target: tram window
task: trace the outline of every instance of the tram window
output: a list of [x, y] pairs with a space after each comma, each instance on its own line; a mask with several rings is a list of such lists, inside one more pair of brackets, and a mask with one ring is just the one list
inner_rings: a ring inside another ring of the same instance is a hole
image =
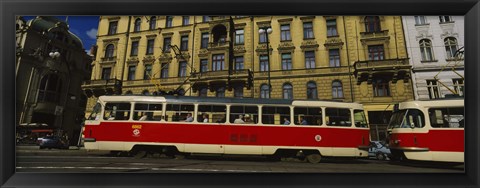
[[464, 128], [464, 108], [462, 107], [454, 107], [456, 108], [451, 107], [453, 108], [435, 108], [429, 109], [429, 114], [431, 125], [432, 127], [439, 128]]
[[162, 104], [156, 104], [140, 103], [136, 103], [134, 108], [133, 119], [133, 120], [144, 121], [160, 121], [162, 118]]
[[[262, 123], [264, 124], [268, 124], [285, 125], [285, 119], [286, 117], [289, 122], [291, 121], [290, 111], [290, 107], [281, 107], [267, 106], [263, 106], [262, 109]], [[291, 124], [287, 122], [287, 125]]]
[[366, 119], [365, 114], [363, 110], [354, 110], [354, 118], [355, 126], [358, 127], [368, 127], [368, 125]]
[[[226, 121], [226, 106], [224, 105], [199, 105], [198, 107], [198, 111], [197, 118], [198, 122], [213, 123], [225, 123]], [[204, 115], [206, 116], [207, 122], [203, 121], [205, 120]]]
[[100, 114], [101, 112], [101, 105], [100, 103], [96, 103], [94, 107], [93, 108], [92, 112], [87, 119], [90, 120], [99, 120], [101, 116]]
[[106, 103], [105, 107], [104, 120], [128, 120], [130, 115], [130, 108], [131, 104], [129, 103]]
[[165, 119], [166, 121], [173, 122], [178, 122], [185, 121], [187, 118], [188, 114], [191, 114], [193, 117], [194, 111], [194, 105], [192, 104], [167, 104]]
[[329, 126], [343, 126], [350, 127], [351, 125], [351, 114], [349, 109], [335, 108], [326, 108], [326, 124]]
[[318, 107], [295, 107], [294, 110], [294, 114], [296, 118], [296, 120], [295, 124], [298, 125], [321, 125], [323, 124], [322, 117], [322, 109]]
[[230, 109], [230, 122], [232, 123], [236, 122], [234, 121], [240, 117], [240, 116], [243, 117], [242, 121], [246, 124], [254, 124], [258, 123], [258, 106], [231, 106]]
[[424, 116], [422, 112], [420, 110], [414, 109], [408, 109], [407, 113], [403, 120], [401, 127], [403, 128], [412, 127], [421, 128], [425, 126]]

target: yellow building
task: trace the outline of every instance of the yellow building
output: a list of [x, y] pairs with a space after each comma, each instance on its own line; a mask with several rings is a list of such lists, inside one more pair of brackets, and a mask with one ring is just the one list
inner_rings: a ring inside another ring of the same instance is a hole
[[[401, 18], [392, 16], [263, 16], [259, 17], [235, 16], [102, 16], [99, 23], [97, 44], [98, 48], [91, 81], [83, 86], [87, 94], [91, 96], [87, 109], [93, 105], [97, 96], [107, 94], [156, 94], [160, 91], [176, 91], [192, 96], [270, 98], [282, 98], [351, 101], [362, 103], [375, 124], [384, 124], [374, 117], [389, 115], [383, 111], [392, 109], [392, 104], [413, 98], [410, 76], [410, 67], [407, 56]], [[260, 33], [261, 28], [266, 32]], [[268, 86], [270, 82], [271, 91]]]

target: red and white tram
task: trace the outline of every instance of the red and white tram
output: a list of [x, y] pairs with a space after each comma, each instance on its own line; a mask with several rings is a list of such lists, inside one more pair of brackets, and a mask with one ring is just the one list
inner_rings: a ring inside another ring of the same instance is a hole
[[464, 162], [464, 99], [446, 99], [444, 100], [418, 101], [411, 101], [399, 103], [394, 107], [394, 111], [389, 124], [389, 146], [393, 156], [396, 159], [402, 159], [426, 161], [449, 162]]
[[369, 130], [362, 104], [327, 101], [311, 101], [272, 99], [249, 99], [161, 96], [101, 96], [92, 113], [85, 123], [84, 133], [85, 149], [90, 150], [127, 151], [137, 155], [156, 152], [170, 154], [189, 154], [193, 153], [261, 155], [278, 157], [299, 156], [305, 157], [309, 162], [316, 163], [323, 157], [368, 157]]

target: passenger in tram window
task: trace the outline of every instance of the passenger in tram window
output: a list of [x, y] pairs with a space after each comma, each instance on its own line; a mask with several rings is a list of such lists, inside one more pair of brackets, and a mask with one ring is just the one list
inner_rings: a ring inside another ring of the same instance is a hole
[[303, 118], [305, 117], [300, 117], [299, 124], [302, 125], [308, 125], [308, 122]]
[[245, 121], [243, 121], [247, 124], [254, 124], [254, 123], [250, 117], [249, 113], [248, 115], [247, 113], [245, 116]]
[[234, 123], [237, 124], [244, 124], [245, 123], [243, 119], [243, 116], [241, 115], [239, 115], [237, 119], [234, 120]]
[[143, 113], [142, 117], [140, 117], [139, 121], [146, 121], [147, 119], [147, 113]]
[[219, 119], [215, 122], [218, 123], [225, 123], [226, 121], [225, 115], [222, 115], [222, 118]]
[[186, 122], [193, 122], [193, 117], [191, 113], [188, 113], [186, 118], [185, 121]]
[[208, 123], [209, 122], [208, 117], [208, 115], [207, 114], [203, 114], [202, 119], [203, 117], [203, 123]]
[[291, 123], [287, 117], [285, 117], [284, 120], [284, 124], [282, 125], [290, 125]]

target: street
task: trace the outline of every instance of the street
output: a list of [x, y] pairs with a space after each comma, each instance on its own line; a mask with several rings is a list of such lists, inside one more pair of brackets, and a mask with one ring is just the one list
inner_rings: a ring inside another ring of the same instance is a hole
[[464, 173], [464, 165], [436, 164], [432, 164], [413, 162], [395, 162], [386, 160], [382, 161], [371, 159], [323, 159], [319, 164], [312, 164], [296, 159], [288, 158], [276, 161], [260, 156], [222, 156], [192, 155], [185, 159], [171, 158], [164, 156], [150, 156], [146, 158], [139, 159], [132, 157], [124, 157], [112, 156], [107, 152], [88, 152], [82, 148], [70, 147], [70, 150], [63, 150], [51, 149], [41, 150], [36, 146], [17, 146], [17, 155], [16, 166], [17, 172], [100, 172], [104, 173], [121, 172], [158, 173], [263, 173], [267, 172], [280, 173], [378, 173]]

